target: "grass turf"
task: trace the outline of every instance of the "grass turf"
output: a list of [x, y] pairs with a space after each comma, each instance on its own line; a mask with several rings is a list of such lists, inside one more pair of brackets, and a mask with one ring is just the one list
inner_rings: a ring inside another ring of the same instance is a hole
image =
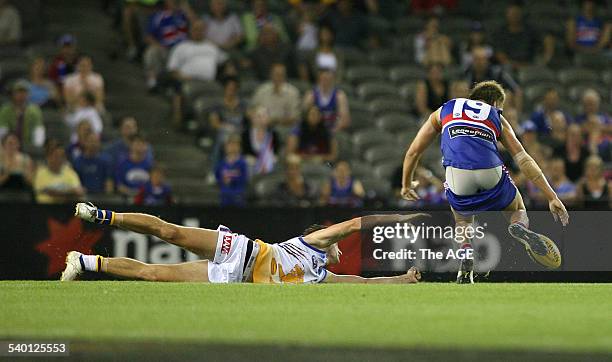
[[471, 286], [439, 283], [412, 285], [220, 285], [181, 283], [153, 283], [122, 281], [76, 282], [70, 283], [23, 281], [1, 281], [0, 286], [0, 339], [45, 338], [91, 341], [111, 340], [141, 342], [163, 342], [258, 345], [300, 345], [320, 347], [346, 347], [510, 350], [612, 353], [612, 284], [476, 284]]

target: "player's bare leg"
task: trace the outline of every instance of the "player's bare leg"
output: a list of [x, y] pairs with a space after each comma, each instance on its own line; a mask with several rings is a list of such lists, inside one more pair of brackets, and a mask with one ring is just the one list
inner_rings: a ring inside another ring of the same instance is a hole
[[342, 283], [365, 284], [414, 284], [419, 282], [421, 278], [421, 274], [415, 267], [411, 267], [406, 274], [390, 277], [380, 277], [366, 278], [354, 275], [338, 275], [328, 272], [328, 276], [324, 280], [325, 283]]
[[66, 258], [66, 268], [62, 274], [61, 281], [68, 281], [74, 280], [86, 271], [105, 273], [127, 279], [133, 279], [149, 281], [172, 282], [208, 282], [208, 261], [196, 261], [177, 264], [148, 264], [129, 258], [107, 258], [97, 255], [85, 255], [75, 251], [71, 251]]
[[[456, 240], [461, 243], [461, 249], [473, 249], [470, 238], [468, 238], [466, 230], [474, 224], [474, 216], [472, 215], [468, 216], [462, 215], [451, 208], [455, 221]], [[457, 284], [470, 284], [474, 283], [473, 274], [474, 264], [474, 260], [465, 258], [461, 260], [460, 268], [457, 274]], [[475, 255], [472, 251], [471, 255]]]
[[75, 215], [87, 221], [96, 223], [116, 226], [128, 230], [143, 234], [149, 234], [157, 237], [169, 243], [173, 244], [190, 251], [198, 255], [204, 259], [213, 259], [217, 244], [218, 232], [214, 230], [199, 228], [187, 227], [169, 223], [157, 217], [145, 214], [135, 213], [118, 213], [108, 210], [101, 210], [92, 205], [79, 202], [76, 206]]

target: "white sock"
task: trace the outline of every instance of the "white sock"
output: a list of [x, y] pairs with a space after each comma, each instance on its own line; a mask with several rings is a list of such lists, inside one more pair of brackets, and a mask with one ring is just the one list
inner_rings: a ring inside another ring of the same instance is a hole
[[98, 263], [97, 258], [98, 260], [98, 255], [84, 255], [84, 254], [80, 256], [81, 265], [83, 266], [86, 271], [99, 271], [98, 268]]

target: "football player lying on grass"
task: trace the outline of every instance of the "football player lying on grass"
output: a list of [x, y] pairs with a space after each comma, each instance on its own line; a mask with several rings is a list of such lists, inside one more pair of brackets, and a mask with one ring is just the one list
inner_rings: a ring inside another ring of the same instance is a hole
[[97, 255], [85, 255], [76, 251], [69, 252], [66, 258], [66, 267], [61, 277], [62, 281], [74, 280], [85, 271], [101, 272], [124, 278], [152, 281], [229, 283], [243, 282], [264, 283], [383, 283], [391, 284], [416, 283], [420, 280], [420, 273], [415, 267], [410, 268], [406, 274], [390, 277], [365, 278], [353, 275], [337, 275], [327, 270], [327, 265], [338, 262], [341, 254], [337, 243], [350, 234], [368, 229], [376, 225], [407, 222], [426, 214], [396, 215], [374, 215], [360, 217], [329, 226], [313, 225], [304, 231], [302, 235], [277, 244], [269, 244], [257, 239], [253, 240], [243, 235], [232, 232], [221, 224], [216, 230], [181, 226], [169, 223], [151, 215], [132, 213], [120, 213], [99, 209], [90, 204], [77, 203], [75, 215], [89, 222], [114, 226], [139, 233], [153, 235], [169, 243], [176, 245], [200, 256], [204, 260], [174, 264], [148, 264], [129, 258], [114, 258]]

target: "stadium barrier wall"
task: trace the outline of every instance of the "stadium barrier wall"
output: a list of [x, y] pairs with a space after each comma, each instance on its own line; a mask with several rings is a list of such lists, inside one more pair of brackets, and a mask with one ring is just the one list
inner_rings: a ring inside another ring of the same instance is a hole
[[[174, 263], [199, 259], [194, 255], [155, 238], [115, 228], [86, 223], [72, 215], [73, 209], [71, 205], [46, 206], [17, 204], [2, 204], [0, 208], [2, 243], [5, 249], [0, 258], [0, 279], [56, 279], [64, 267], [65, 254], [71, 250], [110, 256], [125, 256], [152, 263]], [[532, 262], [522, 246], [507, 235], [507, 225], [500, 213], [479, 215], [477, 226], [483, 227], [483, 237], [473, 241], [476, 252], [476, 270], [483, 279], [492, 281], [612, 281], [612, 212], [572, 211], [570, 225], [564, 229], [555, 223], [549, 213], [535, 211], [529, 213], [532, 224], [556, 242], [564, 259], [559, 269], [551, 271]], [[423, 270], [426, 280], [449, 281], [459, 265], [458, 244], [448, 238], [420, 234], [406, 238], [394, 237], [373, 241], [373, 233], [353, 234], [339, 244], [343, 251], [342, 262], [329, 268], [334, 272], [367, 275], [385, 275], [398, 274], [414, 264]], [[208, 207], [129, 208], [128, 212], [143, 212], [159, 216], [168, 221], [188, 226], [214, 228], [221, 223], [234, 231], [271, 243], [283, 241], [300, 234], [308, 226], [314, 223], [330, 224], [363, 214], [364, 210], [321, 208], [299, 209], [283, 208], [239, 209]], [[411, 226], [443, 226], [453, 225], [450, 212], [432, 211], [429, 218], [413, 221]], [[405, 257], [412, 250], [413, 258]]]

